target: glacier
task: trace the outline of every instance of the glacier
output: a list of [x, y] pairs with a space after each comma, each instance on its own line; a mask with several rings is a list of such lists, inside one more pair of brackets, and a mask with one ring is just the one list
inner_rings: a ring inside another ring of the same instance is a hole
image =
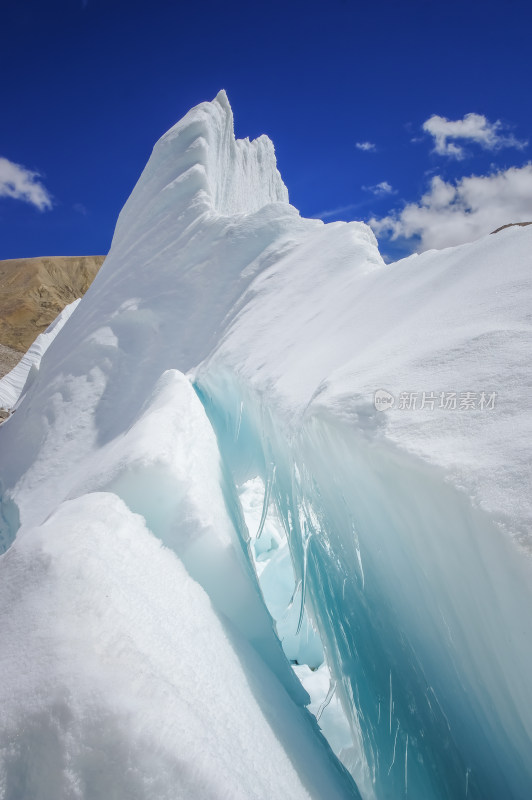
[[[46, 342], [20, 393], [15, 413], [0, 426], [1, 649], [0, 786], [5, 798], [298, 798], [523, 799], [532, 796], [531, 409], [531, 228], [511, 228], [468, 244], [384, 264], [371, 229], [362, 223], [328, 223], [304, 218], [290, 205], [269, 138], [236, 141], [228, 98], [223, 91], [211, 102], [198, 105], [160, 139], [119, 217], [109, 255], [86, 295]], [[383, 411], [374, 402], [379, 390], [390, 401]]]

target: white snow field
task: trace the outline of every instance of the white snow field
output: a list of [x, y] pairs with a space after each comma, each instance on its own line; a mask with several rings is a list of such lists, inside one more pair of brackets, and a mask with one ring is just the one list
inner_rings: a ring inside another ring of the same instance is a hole
[[361, 223], [331, 223], [302, 219], [289, 202], [269, 139], [235, 141], [231, 108], [224, 93], [192, 110], [159, 141], [117, 224], [111, 251], [92, 286], [42, 357], [12, 415], [0, 428], [1, 516], [0, 601], [0, 795], [10, 800], [314, 798], [528, 800], [532, 795], [532, 696], [531, 299], [532, 228], [510, 228], [467, 245], [384, 264], [370, 228]]

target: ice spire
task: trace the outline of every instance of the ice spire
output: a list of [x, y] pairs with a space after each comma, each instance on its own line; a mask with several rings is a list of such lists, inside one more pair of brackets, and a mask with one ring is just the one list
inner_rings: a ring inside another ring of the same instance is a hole
[[165, 134], [158, 141], [134, 191], [120, 214], [112, 246], [122, 239], [122, 232], [137, 226], [138, 221], [145, 218], [145, 199], [148, 195], [156, 200], [157, 206], [150, 213], [152, 224], [155, 215], [167, 220], [169, 210], [173, 218], [181, 212], [192, 212], [197, 216], [210, 211], [225, 216], [254, 212], [271, 203], [288, 203], [288, 192], [278, 171], [273, 143], [265, 134], [254, 140], [235, 138], [233, 115], [225, 90], [221, 90], [213, 101], [201, 103], [193, 108]]

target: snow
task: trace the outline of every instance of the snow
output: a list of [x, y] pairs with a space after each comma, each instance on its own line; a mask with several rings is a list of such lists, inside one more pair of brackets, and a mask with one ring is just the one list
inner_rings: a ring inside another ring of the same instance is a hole
[[[232, 114], [225, 94], [192, 110], [160, 140], [119, 218], [110, 254], [64, 331], [53, 340], [12, 416], [0, 427], [0, 533], [4, 542], [1, 619], [5, 630], [5, 715], [0, 774], [12, 786], [34, 786], [41, 758], [52, 763], [42, 796], [116, 797], [358, 797], [439, 800], [466, 796], [483, 800], [531, 796], [532, 680], [530, 437], [530, 228], [513, 228], [469, 244], [384, 265], [371, 230], [363, 224], [304, 220], [288, 202], [269, 139], [234, 141]], [[379, 388], [394, 395], [393, 407], [378, 411], [373, 398]], [[457, 409], [439, 408], [439, 397], [457, 393]], [[318, 724], [352, 777], [346, 774], [319, 733]], [[93, 739], [104, 726], [105, 753]]]
[[[532, 434], [532, 386], [528, 364], [531, 340], [529, 309], [531, 230], [510, 228], [503, 239], [489, 236], [471, 244], [412, 257], [388, 266], [378, 262], [378, 255], [368, 233], [338, 222], [313, 233], [306, 244], [285, 256], [253, 282], [253, 293], [203, 369], [228, 368], [244, 383], [256, 387], [259, 394], [273, 390], [280, 403], [294, 415], [333, 414], [371, 436], [379, 428], [379, 437], [445, 469], [454, 483], [465, 488], [476, 503], [505, 522], [514, 534], [532, 530], [532, 506], [529, 444]], [[420, 410], [423, 392], [434, 393], [438, 405], [441, 392], [462, 394], [476, 392], [477, 411]], [[395, 406], [384, 414], [374, 409], [373, 393], [383, 387], [396, 397]], [[416, 411], [399, 409], [400, 392], [417, 393]], [[481, 392], [497, 394], [495, 410], [478, 411]], [[511, 435], [517, 424], [522, 436]]]
[[66, 306], [42, 334], [39, 334], [33, 343], [15, 367], [0, 380], [0, 407], [11, 410], [16, 404], [23, 391], [29, 375], [34, 375], [39, 368], [41, 360], [46, 350], [70, 317], [79, 303], [79, 298]]
[[[240, 798], [346, 796], [321, 767], [319, 742], [313, 741], [303, 717], [260, 661], [216, 613], [206, 594], [189, 575], [179, 560], [150, 533], [143, 520], [112, 493], [92, 493], [65, 503], [40, 527], [24, 530], [2, 560], [0, 588], [2, 608], [10, 611], [2, 615], [0, 754], [2, 758], [0, 788], [5, 798], [97, 797], [144, 798], [151, 800], [199, 797]], [[300, 754], [316, 764], [315, 785], [309, 791], [294, 767], [290, 739], [301, 744]]]

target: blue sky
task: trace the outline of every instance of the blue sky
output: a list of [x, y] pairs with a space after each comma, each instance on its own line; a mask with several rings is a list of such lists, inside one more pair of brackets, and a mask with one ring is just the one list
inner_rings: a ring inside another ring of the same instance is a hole
[[237, 136], [268, 134], [275, 143], [279, 166], [293, 202], [303, 214], [327, 219], [371, 219], [385, 253], [391, 256], [473, 238], [503, 223], [532, 218], [532, 106], [530, 102], [532, 5], [522, 0], [499, 2], [409, 0], [362, 4], [354, 0], [300, 1], [179, 3], [160, 0], [20, 0], [2, 7], [0, 151], [0, 258], [41, 255], [106, 253], [117, 216], [140, 173], [156, 140], [192, 106], [226, 89], [234, 111]]

